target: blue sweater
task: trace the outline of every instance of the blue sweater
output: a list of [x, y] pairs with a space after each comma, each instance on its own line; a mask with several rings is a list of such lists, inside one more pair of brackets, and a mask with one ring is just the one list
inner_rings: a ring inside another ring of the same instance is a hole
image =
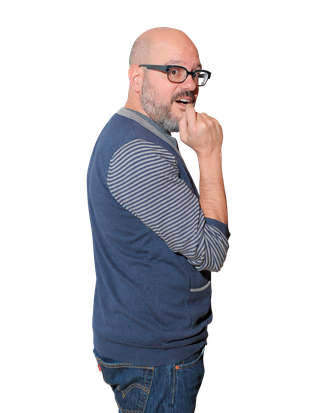
[[211, 271], [219, 271], [227, 255], [229, 231], [226, 225], [216, 220], [205, 218], [199, 204], [197, 190], [181, 157], [174, 139], [155, 123], [137, 112], [122, 108], [110, 120], [101, 133], [94, 148], [89, 165], [87, 181], [90, 218], [92, 229], [96, 277], [93, 318], [94, 348], [100, 355], [120, 361], [149, 366], [156, 366], [176, 363], [188, 357], [206, 344], [207, 326], [211, 321]]

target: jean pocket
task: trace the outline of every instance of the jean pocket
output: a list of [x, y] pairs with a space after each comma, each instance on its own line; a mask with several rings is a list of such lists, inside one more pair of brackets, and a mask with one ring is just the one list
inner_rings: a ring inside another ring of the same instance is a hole
[[109, 363], [108, 360], [101, 357], [96, 357], [97, 361], [102, 371], [104, 381], [111, 386], [119, 409], [121, 413], [129, 413], [127, 412], [142, 413], [144, 410], [147, 402], [151, 387], [154, 369], [151, 367], [145, 367], [127, 363]]
[[184, 360], [176, 365], [176, 369], [188, 369], [194, 367], [203, 357], [205, 349], [205, 345], [204, 347], [194, 354], [188, 358]]
[[182, 362], [174, 366], [173, 383], [173, 391], [172, 402], [175, 402], [176, 407], [176, 411], [190, 413], [195, 411], [196, 400], [198, 392], [202, 383], [204, 375], [204, 364], [203, 360], [204, 348], [201, 350]]

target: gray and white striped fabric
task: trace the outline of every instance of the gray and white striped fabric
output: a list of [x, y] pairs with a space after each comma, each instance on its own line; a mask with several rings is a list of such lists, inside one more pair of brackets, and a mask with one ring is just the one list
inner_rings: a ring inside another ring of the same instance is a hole
[[219, 271], [225, 260], [229, 244], [223, 233], [216, 227], [207, 223], [200, 207], [198, 199], [183, 180], [179, 176], [179, 169], [175, 156], [162, 147], [150, 142], [140, 139], [136, 139], [122, 146], [113, 156], [110, 162], [107, 180], [108, 187], [117, 202], [139, 219], [162, 239], [163, 239], [171, 250], [186, 257], [191, 264], [198, 270]]

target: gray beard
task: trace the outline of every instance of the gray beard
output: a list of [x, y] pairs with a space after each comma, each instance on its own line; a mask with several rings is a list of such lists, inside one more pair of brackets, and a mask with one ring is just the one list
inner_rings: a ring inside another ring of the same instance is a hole
[[160, 126], [166, 130], [170, 132], [179, 132], [179, 124], [178, 126], [179, 119], [175, 118], [171, 113], [171, 105], [163, 104], [158, 102], [156, 92], [153, 88], [148, 81], [147, 76], [144, 77], [141, 93], [141, 105], [144, 110], [150, 118], [154, 121]]

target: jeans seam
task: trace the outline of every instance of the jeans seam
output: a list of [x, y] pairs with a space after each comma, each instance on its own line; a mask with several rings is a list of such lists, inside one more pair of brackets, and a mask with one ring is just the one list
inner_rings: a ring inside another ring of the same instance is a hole
[[[152, 368], [147, 368], [152, 371], [150, 379], [150, 383], [146, 398], [145, 397], [144, 407], [142, 411], [142, 413], [144, 413], [145, 410], [148, 402], [148, 400], [150, 393], [152, 385], [154, 372], [154, 367], [150, 367]], [[146, 386], [147, 376], [148, 370], [146, 370], [145, 380], [145, 384]]]
[[176, 381], [176, 365], [174, 365], [173, 368], [173, 382], [172, 397], [172, 403], [174, 404], [175, 391]]

